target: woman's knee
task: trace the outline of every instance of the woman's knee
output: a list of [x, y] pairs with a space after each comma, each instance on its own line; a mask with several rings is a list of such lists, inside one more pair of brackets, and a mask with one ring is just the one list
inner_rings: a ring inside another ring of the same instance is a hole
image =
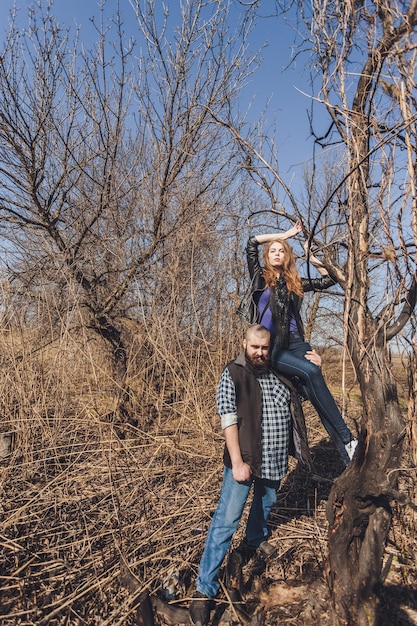
[[304, 369], [306, 378], [310, 384], [315, 386], [318, 385], [325, 384], [321, 369], [314, 364], [306, 360], [308, 364]]

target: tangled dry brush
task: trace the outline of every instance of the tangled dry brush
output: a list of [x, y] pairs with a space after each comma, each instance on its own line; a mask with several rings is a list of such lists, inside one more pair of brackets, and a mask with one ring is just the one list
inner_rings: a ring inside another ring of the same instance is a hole
[[[222, 470], [221, 459], [223, 440], [215, 410], [214, 391], [224, 361], [232, 356], [238, 344], [233, 338], [222, 349], [203, 343], [169, 345], [160, 337], [132, 335], [129, 380], [133, 400], [130, 419], [122, 423], [116, 418], [114, 385], [101, 348], [94, 340], [66, 335], [53, 343], [36, 333], [29, 338], [9, 329], [2, 337], [0, 471], [1, 483], [1, 621], [5, 626], [36, 624], [113, 625], [138, 623], [134, 604], [145, 589], [153, 596], [176, 598], [184, 607], [193, 591], [193, 584], [207, 529], [217, 499]], [[310, 474], [291, 461], [290, 471], [280, 491], [278, 504], [271, 519], [271, 540], [279, 554], [259, 576], [251, 599], [263, 606], [265, 624], [325, 624], [328, 601], [324, 574], [327, 548], [326, 500], [333, 480], [342, 470], [337, 455], [311, 408], [306, 406], [310, 441], [315, 460], [315, 474]], [[417, 516], [411, 506], [397, 508], [386, 556], [385, 615], [396, 613], [388, 624], [416, 624], [417, 608], [414, 588], [416, 580]], [[401, 480], [404, 493], [415, 502], [414, 472], [406, 470]], [[350, 425], [360, 413], [353, 384], [348, 399]], [[139, 583], [134, 593], [123, 584], [121, 568], [126, 567]], [[234, 623], [234, 613], [226, 611], [217, 623]], [[336, 371], [329, 355], [327, 372]], [[155, 615], [156, 623], [165, 623], [162, 615]]]

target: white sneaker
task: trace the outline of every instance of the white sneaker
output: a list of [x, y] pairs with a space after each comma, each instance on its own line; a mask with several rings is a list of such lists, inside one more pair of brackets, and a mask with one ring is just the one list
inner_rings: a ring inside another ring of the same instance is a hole
[[347, 453], [350, 460], [352, 460], [355, 450], [358, 444], [358, 440], [357, 439], [353, 439], [347, 444], [345, 444], [345, 449]]

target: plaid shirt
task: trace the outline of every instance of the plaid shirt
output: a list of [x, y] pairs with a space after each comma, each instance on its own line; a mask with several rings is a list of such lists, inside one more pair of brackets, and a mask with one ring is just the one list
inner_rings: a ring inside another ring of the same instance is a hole
[[[273, 480], [280, 480], [286, 474], [288, 466], [288, 448], [291, 417], [290, 406], [290, 390], [270, 372], [257, 377], [261, 390], [262, 406], [262, 478]], [[226, 367], [221, 376], [217, 390], [217, 410], [221, 418], [221, 424], [223, 429], [238, 423], [234, 384], [229, 371]]]

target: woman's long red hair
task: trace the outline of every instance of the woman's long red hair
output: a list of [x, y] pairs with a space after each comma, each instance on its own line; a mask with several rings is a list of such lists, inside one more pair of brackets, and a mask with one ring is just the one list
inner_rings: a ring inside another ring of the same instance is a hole
[[284, 240], [277, 239], [268, 243], [264, 248], [263, 255], [264, 264], [263, 273], [267, 286], [271, 288], [275, 286], [276, 279], [278, 274], [274, 268], [270, 264], [268, 255], [270, 247], [275, 243], [279, 242], [283, 247], [285, 255], [282, 267], [282, 273], [287, 285], [288, 292], [293, 292], [302, 298], [303, 294], [302, 283], [295, 264], [295, 255], [290, 245]]

